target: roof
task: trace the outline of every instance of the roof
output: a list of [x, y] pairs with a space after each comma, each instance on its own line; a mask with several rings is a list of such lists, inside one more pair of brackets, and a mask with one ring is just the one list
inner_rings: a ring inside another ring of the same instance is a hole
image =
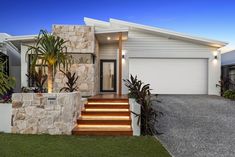
[[221, 54], [221, 65], [235, 65], [235, 50], [231, 51]]
[[95, 26], [99, 28], [97, 29], [99, 32], [99, 29], [112, 28], [121, 28], [138, 29], [148, 31], [164, 36], [168, 38], [174, 39], [178, 39], [192, 42], [196, 43], [213, 47], [219, 48], [223, 47], [229, 43], [221, 41], [216, 40], [199, 37], [193, 36], [190, 35], [177, 32], [159, 28], [145, 25], [130, 22], [114, 19], [110, 18], [109, 21], [109, 22], [102, 21], [90, 18], [85, 17], [84, 20], [85, 24], [91, 26]]

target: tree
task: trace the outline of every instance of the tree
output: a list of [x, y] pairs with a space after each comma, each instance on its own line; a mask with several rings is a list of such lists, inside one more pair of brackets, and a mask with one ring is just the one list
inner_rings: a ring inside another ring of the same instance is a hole
[[35, 71], [35, 66], [37, 61], [41, 59], [41, 65], [44, 69], [44, 73], [46, 67], [42, 65], [47, 65], [48, 73], [48, 78], [47, 83], [48, 93], [50, 93], [53, 91], [53, 87], [54, 77], [58, 68], [60, 69], [62, 65], [62, 67], [67, 70], [69, 65], [71, 65], [72, 58], [67, 52], [67, 48], [65, 45], [66, 41], [63, 39], [59, 37], [49, 33], [45, 30], [40, 30], [40, 32], [37, 38], [37, 43], [33, 46], [27, 46], [29, 47], [27, 52], [26, 54], [26, 58], [28, 55], [32, 55], [33, 57], [30, 69], [31, 72]]

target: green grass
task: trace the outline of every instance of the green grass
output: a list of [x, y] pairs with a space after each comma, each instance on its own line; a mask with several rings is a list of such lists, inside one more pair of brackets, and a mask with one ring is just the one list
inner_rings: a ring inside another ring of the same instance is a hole
[[0, 157], [170, 157], [170, 156], [163, 146], [153, 137], [148, 136], [138, 137], [89, 137], [67, 136], [62, 136], [40, 135], [29, 135], [7, 134], [0, 134]]

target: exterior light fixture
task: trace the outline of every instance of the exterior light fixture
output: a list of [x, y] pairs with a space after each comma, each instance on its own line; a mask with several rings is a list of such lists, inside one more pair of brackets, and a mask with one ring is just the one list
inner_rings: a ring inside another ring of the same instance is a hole
[[218, 57], [217, 54], [216, 56], [215, 54], [214, 59], [216, 59], [217, 61]]
[[111, 40], [111, 37], [107, 37], [107, 40]]
[[125, 55], [123, 53], [122, 55], [122, 59], [125, 59]]

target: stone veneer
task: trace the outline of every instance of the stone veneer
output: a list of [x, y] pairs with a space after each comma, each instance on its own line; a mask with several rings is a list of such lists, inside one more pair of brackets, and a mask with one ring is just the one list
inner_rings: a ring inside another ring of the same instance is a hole
[[70, 135], [72, 130], [76, 124], [77, 118], [79, 114], [81, 105], [81, 96], [77, 91], [72, 93], [41, 93], [43, 94], [37, 93], [14, 93], [12, 97], [13, 119], [12, 133], [35, 134], [52, 134], [50, 135], [59, 134], [65, 134]]
[[[53, 25], [53, 34], [62, 38], [67, 41], [65, 44], [67, 48], [67, 52], [69, 53], [78, 54], [86, 54], [84, 53], [92, 54], [96, 56], [96, 59], [95, 64], [73, 64], [70, 70], [73, 74], [74, 71], [78, 77], [79, 75], [79, 78], [77, 82], [77, 85], [82, 96], [89, 96], [94, 95], [97, 93], [98, 89], [98, 63], [97, 59], [98, 53], [98, 43], [95, 39], [95, 36], [94, 27], [90, 26], [68, 25]], [[65, 86], [65, 84], [67, 80], [65, 76], [59, 71], [58, 71], [55, 77], [54, 82], [54, 92], [59, 92], [60, 89]]]
[[[94, 95], [96, 94], [95, 82], [96, 82], [95, 79], [94, 74], [95, 76], [95, 65], [93, 64], [73, 64], [70, 68], [70, 72], [74, 73], [75, 72], [78, 77], [77, 84], [78, 89], [82, 97], [83, 96], [89, 96]], [[54, 92], [59, 92], [61, 88], [65, 87], [66, 85], [67, 79], [63, 73], [59, 71], [56, 74], [54, 82]]]
[[94, 27], [88, 26], [70, 25], [53, 25], [53, 34], [62, 38], [67, 41], [65, 44], [66, 48], [67, 46], [67, 51], [70, 53], [94, 53], [95, 47], [95, 38]]

